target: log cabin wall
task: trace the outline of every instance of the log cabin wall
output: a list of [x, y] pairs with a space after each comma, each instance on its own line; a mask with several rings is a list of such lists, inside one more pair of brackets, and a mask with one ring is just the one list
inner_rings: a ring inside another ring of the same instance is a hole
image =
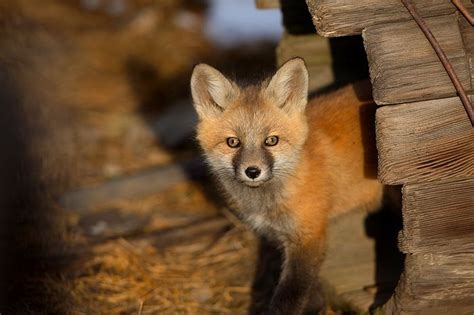
[[[301, 56], [307, 60], [313, 91], [329, 85], [336, 86], [335, 82], [347, 82], [336, 75], [334, 55], [337, 40], [354, 39], [353, 35], [362, 35], [369, 67], [375, 102], [380, 105], [376, 116], [377, 144], [379, 152], [379, 179], [387, 185], [403, 185], [403, 228], [399, 236], [399, 248], [406, 256], [403, 273], [391, 299], [375, 312], [382, 314], [473, 314], [474, 307], [474, 130], [449, 78], [433, 49], [400, 0], [305, 0], [319, 36], [330, 37], [328, 41], [309, 32], [301, 32], [301, 23], [295, 28], [288, 22], [306, 18], [306, 13], [296, 10], [290, 14], [287, 0], [257, 0], [261, 7], [270, 2], [273, 8], [281, 6], [287, 31], [277, 50], [279, 64], [294, 56]], [[448, 0], [412, 0], [447, 55], [470, 98], [474, 100], [474, 29]], [[469, 0], [463, 0], [463, 4], [474, 15], [474, 4]], [[343, 67], [357, 72], [361, 70], [346, 63]], [[347, 54], [358, 50], [353, 46], [342, 50]]]
[[[474, 130], [447, 74], [431, 46], [400, 1], [396, 0], [363, 0], [353, 1], [331, 0], [306, 0], [319, 34], [323, 36], [343, 36], [362, 34], [368, 59], [374, 99], [380, 107], [376, 114], [377, 144], [379, 151], [379, 179], [386, 184], [403, 184], [403, 229], [399, 238], [399, 247], [406, 255], [404, 272], [394, 294], [387, 304], [378, 310], [382, 314], [472, 314], [474, 307], [474, 190]], [[456, 9], [450, 1], [438, 0], [433, 1], [415, 0], [414, 4], [429, 26], [453, 65], [465, 89], [472, 99], [474, 76], [473, 66], [474, 29]], [[463, 1], [469, 11], [474, 14], [474, 5], [469, 1]]]

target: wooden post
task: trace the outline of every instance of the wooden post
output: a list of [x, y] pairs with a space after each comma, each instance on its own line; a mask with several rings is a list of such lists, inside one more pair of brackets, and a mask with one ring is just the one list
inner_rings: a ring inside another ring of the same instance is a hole
[[[372, 26], [365, 29], [363, 33], [364, 41], [370, 65], [370, 74], [373, 86], [373, 96], [377, 104], [390, 104], [420, 100], [456, 96], [456, 91], [449, 77], [430, 44], [414, 21], [406, 21], [397, 23]], [[426, 19], [427, 23], [451, 62], [466, 91], [472, 91], [470, 67], [469, 61], [474, 59], [473, 53], [465, 48], [463, 37], [474, 37], [474, 28], [464, 28], [461, 34], [457, 16], [453, 15], [443, 16]]]
[[[320, 35], [328, 37], [335, 37], [361, 34], [363, 29], [370, 26], [396, 22], [413, 20], [406, 9], [399, 0], [360, 0], [356, 1], [338, 0], [306, 0], [315, 25]], [[424, 17], [445, 15], [454, 13], [456, 9], [450, 1], [440, 0], [416, 0], [414, 2], [420, 14]], [[462, 0], [468, 10], [472, 10], [474, 6], [469, 0]]]
[[382, 107], [377, 111], [376, 116], [377, 143], [379, 154], [379, 178], [385, 183], [394, 185], [406, 183], [432, 181], [443, 179], [474, 176], [474, 130], [458, 97]]
[[405, 262], [405, 269], [395, 293], [391, 299], [381, 310], [386, 314], [419, 314], [434, 315], [457, 314], [471, 314], [474, 308], [474, 270], [473, 266], [474, 252], [474, 196], [474, 178], [433, 183], [411, 184], [405, 186], [403, 192], [404, 206], [403, 213], [404, 229], [400, 239], [400, 248], [407, 254]]

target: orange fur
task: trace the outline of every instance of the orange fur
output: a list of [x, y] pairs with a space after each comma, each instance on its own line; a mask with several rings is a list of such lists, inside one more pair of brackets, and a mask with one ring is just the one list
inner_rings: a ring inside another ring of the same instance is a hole
[[[302, 238], [307, 239], [302, 243], [311, 243], [312, 239], [320, 240], [324, 238], [328, 217], [334, 217], [354, 209], [362, 209], [373, 210], [379, 207], [382, 201], [383, 186], [379, 183], [376, 177], [377, 167], [377, 157], [374, 140], [374, 124], [375, 104], [365, 95], [370, 95], [370, 83], [362, 82], [344, 88], [325, 96], [311, 100], [308, 105], [306, 110], [309, 126], [309, 134], [296, 175], [288, 184], [292, 192], [286, 203], [292, 211], [292, 215], [297, 219]], [[357, 92], [363, 94], [358, 97]]]
[[[313, 309], [320, 310], [324, 308], [317, 280], [317, 273], [324, 254], [326, 229], [329, 218], [357, 208], [372, 210], [381, 206], [383, 187], [376, 179], [377, 158], [374, 141], [374, 121], [375, 107], [370, 96], [370, 83], [361, 82], [307, 102], [307, 71], [301, 59], [292, 59], [280, 68], [270, 80], [257, 85], [241, 88], [211, 67], [200, 64], [194, 71], [191, 84], [195, 106], [200, 117], [197, 135], [211, 168], [221, 183], [231, 205], [255, 230], [280, 244], [284, 249], [285, 263], [281, 278], [270, 307], [271, 314], [300, 314], [309, 303]], [[270, 136], [279, 136], [279, 143], [271, 146], [265, 145], [265, 139]], [[258, 168], [262, 173], [255, 178], [246, 175], [247, 168]], [[225, 141], [230, 137], [239, 139], [239, 147], [232, 147]], [[307, 301], [316, 295], [316, 302]]]

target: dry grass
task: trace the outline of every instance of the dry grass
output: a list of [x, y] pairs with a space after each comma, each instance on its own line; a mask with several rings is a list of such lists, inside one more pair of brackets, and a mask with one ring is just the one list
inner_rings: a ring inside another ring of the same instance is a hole
[[213, 236], [201, 238], [179, 246], [174, 246], [162, 251], [145, 242], [120, 239], [116, 241], [94, 247], [91, 253], [77, 264], [71, 274], [59, 281], [50, 281], [49, 286], [56, 290], [70, 293], [69, 303], [60, 306], [74, 314], [238, 314], [247, 313], [255, 253], [254, 239], [250, 232], [234, 228], [217, 239]]
[[[120, 210], [131, 215], [148, 218], [146, 224], [140, 227], [141, 231], [130, 238], [114, 238], [101, 242], [99, 236], [78, 237], [76, 243], [85, 254], [79, 255], [73, 267], [66, 270], [60, 278], [50, 282], [48, 286], [59, 292], [70, 292], [67, 304], [59, 303], [60, 308], [80, 314], [246, 314], [248, 307], [256, 257], [256, 239], [252, 233], [241, 227], [224, 228], [166, 245], [148, 236], [155, 231], [176, 229], [176, 233], [187, 233], [182, 227], [198, 219], [215, 216], [218, 211], [214, 205], [207, 200], [199, 185], [186, 183], [137, 202], [122, 202]], [[84, 232], [80, 227], [76, 232], [80, 234]], [[174, 209], [163, 211], [158, 209]]]

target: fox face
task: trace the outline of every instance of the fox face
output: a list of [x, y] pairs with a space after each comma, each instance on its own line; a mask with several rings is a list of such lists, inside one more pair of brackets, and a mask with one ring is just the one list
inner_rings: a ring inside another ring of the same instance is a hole
[[191, 87], [194, 105], [199, 117], [197, 132], [197, 138], [213, 171], [219, 179], [225, 182], [255, 188], [280, 181], [293, 174], [298, 162], [301, 150], [306, 140], [308, 128], [305, 113], [307, 98], [308, 75], [303, 60], [298, 58], [289, 61], [278, 70], [274, 76], [258, 85], [240, 87], [212, 67], [202, 64], [195, 67], [191, 80]]

